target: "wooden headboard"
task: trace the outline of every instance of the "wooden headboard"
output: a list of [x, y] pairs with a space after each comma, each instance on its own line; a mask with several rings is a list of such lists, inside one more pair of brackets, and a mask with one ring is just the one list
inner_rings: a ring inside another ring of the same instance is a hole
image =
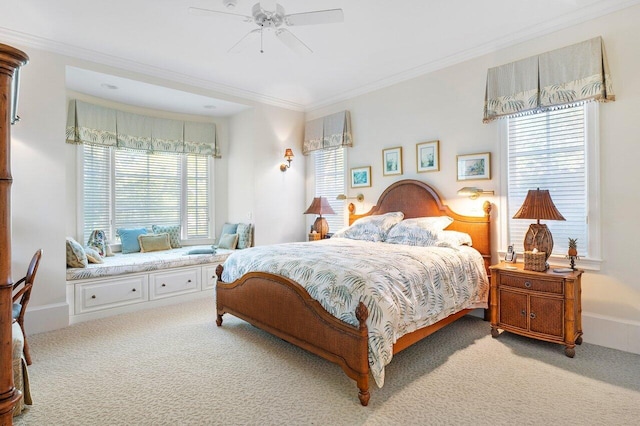
[[467, 233], [471, 236], [474, 248], [482, 254], [488, 272], [488, 268], [491, 264], [491, 247], [490, 218], [491, 204], [486, 200], [483, 206], [484, 216], [471, 216], [461, 215], [453, 211], [446, 205], [442, 203], [442, 199], [432, 187], [422, 181], [406, 179], [396, 182], [391, 185], [382, 193], [377, 202], [369, 212], [359, 215], [349, 214], [349, 225], [357, 219], [365, 216], [382, 214], [397, 211], [402, 211], [405, 218], [410, 218], [445, 215], [455, 219], [453, 223], [447, 227], [447, 230], [453, 230]]

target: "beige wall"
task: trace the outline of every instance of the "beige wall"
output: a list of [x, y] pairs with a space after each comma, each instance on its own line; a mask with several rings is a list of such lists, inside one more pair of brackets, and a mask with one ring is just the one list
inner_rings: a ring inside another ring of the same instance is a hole
[[[602, 238], [602, 262], [600, 271], [589, 271], [584, 275], [582, 296], [583, 306], [584, 340], [640, 354], [640, 280], [635, 270], [635, 246], [640, 239], [637, 212], [640, 207], [640, 195], [630, 187], [640, 180], [640, 170], [635, 161], [639, 158], [640, 108], [640, 5], [613, 14], [404, 82], [309, 112], [307, 120], [346, 108], [351, 111], [354, 143], [348, 154], [348, 168], [371, 165], [373, 186], [363, 190], [368, 208], [373, 205], [383, 189], [396, 180], [410, 178], [424, 180], [438, 189], [454, 210], [469, 214], [479, 213], [483, 199], [473, 201], [456, 196], [456, 192], [463, 184], [456, 181], [456, 154], [492, 152], [492, 180], [474, 182], [484, 189], [496, 191], [496, 196], [488, 198], [494, 203], [494, 235], [499, 242], [505, 232], [503, 224], [498, 221], [506, 190], [502, 183], [501, 166], [504, 160], [500, 144], [499, 123], [481, 124], [487, 68], [499, 65], [585, 40], [599, 35], [603, 36], [618, 101], [601, 105], [599, 129], [600, 143]], [[416, 173], [416, 143], [440, 139], [440, 172]], [[403, 146], [404, 174], [400, 177], [383, 177], [381, 166], [381, 149]], [[495, 250], [506, 248], [504, 243]]]

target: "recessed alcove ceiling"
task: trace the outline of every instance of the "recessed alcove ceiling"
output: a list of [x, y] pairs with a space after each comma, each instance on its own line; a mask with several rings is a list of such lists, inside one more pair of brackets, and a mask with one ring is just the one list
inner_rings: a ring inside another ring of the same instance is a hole
[[[631, 6], [638, 4], [640, 0], [400, 0], [277, 0], [287, 14], [341, 8], [344, 13], [344, 23], [285, 27], [314, 52], [306, 55], [295, 54], [276, 38], [273, 30], [264, 32], [262, 54], [259, 37], [241, 53], [228, 53], [229, 48], [257, 26], [221, 15], [199, 16], [188, 13], [189, 6], [249, 15], [256, 0], [239, 0], [232, 10], [226, 9], [222, 0], [112, 0], [105, 2], [78, 0], [26, 0], [14, 1], [0, 0], [0, 42], [47, 50], [156, 78], [193, 86], [238, 99], [263, 102], [298, 110], [309, 110], [399, 82]], [[72, 80], [70, 87], [81, 84]]]

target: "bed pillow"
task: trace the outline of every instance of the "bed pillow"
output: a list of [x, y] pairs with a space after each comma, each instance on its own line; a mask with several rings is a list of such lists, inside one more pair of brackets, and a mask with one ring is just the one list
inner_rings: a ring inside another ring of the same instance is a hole
[[88, 246], [87, 245], [84, 249], [88, 262], [91, 263], [99, 264], [103, 263], [103, 261], [102, 257], [98, 251], [98, 250], [92, 247]]
[[218, 243], [218, 248], [223, 249], [236, 249], [238, 240], [238, 234], [223, 234], [220, 238], [219, 245]]
[[123, 254], [131, 253], [140, 252], [140, 246], [138, 240], [138, 236], [141, 235], [146, 234], [147, 232], [146, 228], [119, 228], [117, 231], [121, 241], [121, 250]]
[[384, 241], [390, 229], [400, 222], [405, 215], [401, 212], [392, 212], [381, 215], [376, 215], [368, 216], [358, 219], [350, 226], [335, 233], [331, 238], [345, 238], [377, 242]]
[[393, 244], [400, 244], [414, 246], [422, 246], [424, 247], [437, 245], [441, 241], [440, 234], [443, 232], [438, 230], [434, 227], [428, 228], [419, 225], [416, 221], [404, 220], [391, 228], [387, 235], [385, 242]]
[[439, 231], [446, 229], [454, 220], [448, 216], [434, 216], [432, 217], [425, 217], [406, 219], [404, 221], [412, 224], [416, 224], [422, 228], [427, 229], [433, 229]]
[[457, 231], [444, 230], [440, 234], [440, 238], [441, 242], [445, 243], [451, 246], [455, 247], [463, 245], [472, 246], [472, 239], [470, 235], [466, 233]]
[[165, 233], [169, 234], [170, 242], [172, 248], [178, 248], [182, 247], [180, 241], [180, 225], [152, 225], [152, 233], [157, 234]]
[[151, 252], [156, 251], [167, 250], [171, 249], [170, 238], [169, 233], [161, 233], [159, 234], [143, 234], [138, 236], [138, 240], [141, 252]]
[[88, 260], [84, 248], [77, 241], [70, 237], [66, 237], [66, 259], [67, 267], [78, 268], [84, 268], [88, 266]]

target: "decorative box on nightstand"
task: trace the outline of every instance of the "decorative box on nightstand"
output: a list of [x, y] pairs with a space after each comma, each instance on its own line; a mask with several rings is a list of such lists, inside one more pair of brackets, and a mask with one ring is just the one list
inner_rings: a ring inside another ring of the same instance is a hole
[[575, 345], [582, 344], [581, 303], [581, 270], [559, 273], [553, 272], [553, 267], [541, 272], [525, 270], [523, 264], [510, 264], [502, 263], [491, 267], [490, 313], [491, 333], [494, 338], [499, 336], [498, 328], [514, 333], [546, 341], [564, 344], [566, 356], [573, 358], [575, 354]]
[[321, 234], [316, 232], [312, 232], [308, 234], [308, 241], [317, 241], [321, 239]]

